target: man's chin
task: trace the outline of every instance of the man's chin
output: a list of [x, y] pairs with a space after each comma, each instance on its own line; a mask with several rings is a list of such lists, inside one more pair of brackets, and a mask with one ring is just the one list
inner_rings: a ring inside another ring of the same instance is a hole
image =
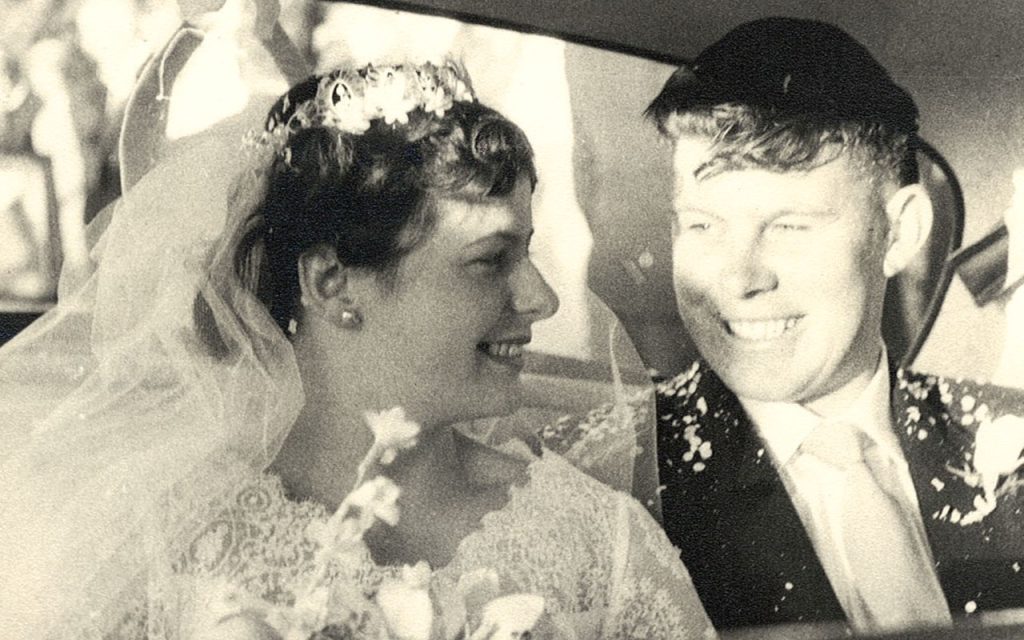
[[742, 367], [735, 365], [730, 367], [716, 368], [712, 363], [712, 368], [718, 375], [729, 389], [739, 398], [763, 402], [800, 402], [807, 387], [789, 378], [781, 378], [779, 368]]

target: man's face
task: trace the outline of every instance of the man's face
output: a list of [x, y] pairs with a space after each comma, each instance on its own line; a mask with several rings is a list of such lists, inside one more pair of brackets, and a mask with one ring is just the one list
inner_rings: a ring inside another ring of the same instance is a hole
[[847, 154], [809, 171], [775, 172], [756, 168], [707, 173], [697, 171], [710, 159], [711, 143], [705, 139], [683, 138], [676, 144], [673, 240], [673, 272], [678, 309], [704, 358], [738, 396], [757, 400], [799, 402], [825, 412], [843, 407], [867, 384], [877, 365], [880, 348], [880, 325], [886, 278], [882, 269], [886, 243], [886, 219], [869, 178]]

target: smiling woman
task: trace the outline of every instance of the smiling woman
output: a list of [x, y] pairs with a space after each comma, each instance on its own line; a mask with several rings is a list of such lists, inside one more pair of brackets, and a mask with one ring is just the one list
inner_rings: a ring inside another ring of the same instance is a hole
[[513, 411], [521, 403], [522, 354], [535, 322], [555, 314], [559, 301], [532, 262], [534, 156], [523, 130], [476, 99], [464, 68], [448, 60], [420, 63], [345, 65], [300, 82], [273, 103], [262, 132], [254, 131], [265, 97], [254, 96], [252, 109], [177, 144], [139, 179], [99, 224], [96, 271], [0, 355], [0, 396], [4, 400], [0, 511], [0, 583], [26, 586], [0, 602], [0, 616], [19, 637], [191, 637], [282, 637], [302, 619], [300, 637], [411, 637], [377, 615], [392, 610], [396, 592], [434, 593], [445, 618], [434, 624], [429, 602], [415, 638], [454, 638], [484, 624], [473, 612], [473, 598], [532, 593], [514, 602], [543, 603], [544, 624], [567, 637], [706, 637], [714, 634], [675, 550], [641, 504], [589, 477], [556, 454], [513, 441], [500, 450], [472, 440], [452, 428], [459, 421]]

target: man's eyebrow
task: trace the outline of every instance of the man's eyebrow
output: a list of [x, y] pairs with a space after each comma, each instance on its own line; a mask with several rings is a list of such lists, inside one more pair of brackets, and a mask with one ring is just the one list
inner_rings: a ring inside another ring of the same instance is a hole
[[702, 216], [721, 220], [722, 216], [714, 212], [705, 210], [699, 207], [686, 205], [678, 207], [675, 211], [677, 215], [686, 214]]
[[806, 209], [800, 209], [790, 208], [777, 211], [772, 217], [777, 218], [788, 216], [832, 217], [836, 216], [837, 212], [831, 207], [813, 207]]

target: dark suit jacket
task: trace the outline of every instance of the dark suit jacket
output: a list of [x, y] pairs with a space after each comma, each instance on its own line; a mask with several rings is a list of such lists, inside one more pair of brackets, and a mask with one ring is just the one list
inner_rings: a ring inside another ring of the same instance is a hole
[[[843, 620], [843, 612], [769, 454], [736, 397], [702, 361], [686, 372], [657, 386], [658, 458], [664, 526], [669, 537], [679, 549], [712, 621], [719, 628], [778, 623]], [[974, 510], [974, 498], [981, 493], [947, 468], [963, 469], [973, 448], [973, 437], [979, 417], [1012, 414], [1024, 416], [1024, 393], [1016, 390], [938, 378], [900, 370], [892, 373], [892, 415], [915, 487], [942, 588], [953, 616], [975, 608], [979, 611], [1024, 606], [1024, 493], [1003, 495], [996, 509], [977, 524], [961, 526], [962, 516]], [[702, 457], [699, 447], [709, 441], [710, 457]]]

